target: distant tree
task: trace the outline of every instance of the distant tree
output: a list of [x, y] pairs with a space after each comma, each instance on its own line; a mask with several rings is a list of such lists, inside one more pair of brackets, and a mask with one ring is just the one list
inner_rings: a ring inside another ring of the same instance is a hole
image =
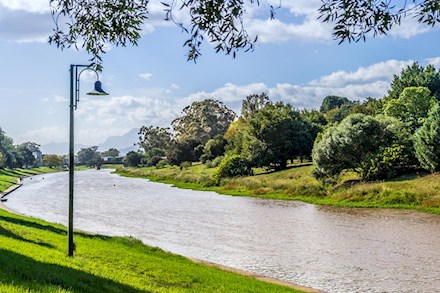
[[266, 106], [266, 105], [271, 103], [270, 99], [269, 98], [266, 93], [263, 93], [258, 95], [256, 94], [248, 95], [242, 102], [241, 114], [243, 118], [247, 119], [251, 117], [258, 111]]
[[97, 152], [98, 146], [91, 146], [93, 147], [85, 148], [81, 148], [81, 150], [77, 153], [79, 163], [84, 164], [88, 166], [97, 166], [101, 165], [102, 161], [101, 157], [98, 151]]
[[431, 94], [428, 88], [424, 87], [408, 87], [403, 90], [398, 99], [392, 99], [385, 103], [384, 108], [384, 114], [395, 117], [404, 123], [408, 128], [411, 134], [415, 132], [423, 123], [428, 114], [428, 111], [435, 99]]
[[141, 161], [142, 155], [136, 152], [132, 151], [131, 151], [129, 152], [128, 152], [125, 158], [125, 164], [130, 167], [137, 167], [140, 163]]
[[103, 157], [112, 157], [116, 158], [119, 157], [120, 153], [120, 151], [115, 148], [111, 148], [106, 151], [102, 152], [101, 155]]
[[219, 134], [223, 135], [226, 131], [233, 120], [235, 119], [236, 115], [233, 111], [229, 109], [220, 101], [209, 99], [201, 101], [197, 101], [188, 106], [183, 109], [183, 116], [172, 121], [172, 125], [177, 141], [181, 142], [187, 140], [191, 140], [198, 141], [198, 144], [204, 145], [208, 140]]
[[385, 98], [385, 102], [394, 99], [399, 99], [400, 95], [401, 95], [405, 88], [412, 87], [424, 87], [428, 88], [431, 94], [440, 100], [440, 72], [435, 70], [434, 66], [429, 65], [425, 68], [416, 62], [415, 61], [412, 65], [408, 66], [401, 71], [400, 75], [394, 75], [388, 94]]
[[320, 111], [325, 113], [333, 109], [341, 107], [344, 104], [346, 104], [350, 102], [346, 97], [343, 97], [330, 95], [325, 97], [320, 108]]
[[64, 161], [62, 156], [60, 156], [53, 154], [45, 154], [42, 159], [43, 161], [43, 165], [47, 166], [51, 168], [56, 167], [60, 167], [62, 166]]
[[436, 172], [440, 171], [440, 103], [436, 102], [429, 112], [428, 116], [425, 120], [422, 126], [416, 132], [414, 136], [414, 144], [416, 155], [422, 166], [426, 169], [432, 172]]

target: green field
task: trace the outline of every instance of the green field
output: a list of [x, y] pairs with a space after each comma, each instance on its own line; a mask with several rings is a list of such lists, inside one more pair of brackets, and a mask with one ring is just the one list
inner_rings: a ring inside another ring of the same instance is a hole
[[126, 176], [148, 178], [153, 181], [168, 183], [183, 188], [214, 191], [223, 194], [238, 196], [250, 196], [264, 198], [294, 200], [299, 200], [311, 203], [350, 207], [400, 208], [411, 209], [440, 214], [440, 174], [422, 175], [413, 174], [402, 177], [392, 181], [367, 183], [362, 182], [352, 173], [345, 174], [339, 184], [332, 186], [324, 186], [311, 175], [312, 166], [292, 166], [287, 170], [276, 172], [266, 173], [262, 170], [255, 170], [257, 175], [222, 180], [220, 186], [214, 186], [213, 174], [216, 168], [209, 168], [201, 164], [195, 164], [187, 169], [181, 170], [177, 167], [168, 167], [161, 169], [151, 168], [118, 168], [116, 173]]

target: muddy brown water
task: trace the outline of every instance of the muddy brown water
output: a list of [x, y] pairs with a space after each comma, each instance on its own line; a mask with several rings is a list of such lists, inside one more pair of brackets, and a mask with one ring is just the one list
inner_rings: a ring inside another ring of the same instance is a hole
[[[300, 202], [268, 200], [220, 195], [215, 193], [180, 189], [167, 185], [134, 178], [126, 178], [111, 174], [109, 170], [75, 172], [75, 228], [107, 235], [130, 235], [146, 243], [171, 252], [228, 266], [330, 292], [440, 292], [440, 216], [402, 210], [336, 208], [312, 205]], [[22, 187], [8, 195], [7, 207], [24, 214], [63, 224], [67, 224], [68, 182], [68, 172], [40, 175], [25, 179]]]

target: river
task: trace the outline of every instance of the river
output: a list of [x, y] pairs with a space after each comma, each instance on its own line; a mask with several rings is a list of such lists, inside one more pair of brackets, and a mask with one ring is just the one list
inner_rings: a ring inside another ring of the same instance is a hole
[[[404, 210], [338, 208], [312, 205], [294, 201], [281, 201], [219, 195], [215, 193], [180, 189], [167, 185], [136, 178], [126, 178], [111, 174], [109, 170], [88, 170], [75, 173], [75, 201], [74, 228], [107, 235], [130, 235], [146, 243], [177, 254], [209, 261], [329, 292], [440, 292], [440, 216]], [[66, 225], [68, 205], [68, 172], [32, 176], [25, 179], [22, 187], [8, 195], [7, 207], [23, 214]]]

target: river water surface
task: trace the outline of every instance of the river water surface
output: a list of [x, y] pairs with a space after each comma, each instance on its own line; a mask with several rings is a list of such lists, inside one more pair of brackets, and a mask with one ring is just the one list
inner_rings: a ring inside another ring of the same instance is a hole
[[[75, 201], [74, 228], [107, 235], [131, 235], [150, 245], [157, 246], [168, 251], [233, 267], [330, 292], [440, 292], [440, 216], [402, 210], [358, 209], [318, 206], [292, 201], [280, 201], [220, 195], [215, 193], [179, 189], [163, 184], [150, 182], [144, 179], [126, 178], [111, 174], [109, 170], [75, 172]], [[24, 185], [8, 196], [7, 207], [27, 215], [67, 225], [68, 172], [34, 176], [24, 180]]]

